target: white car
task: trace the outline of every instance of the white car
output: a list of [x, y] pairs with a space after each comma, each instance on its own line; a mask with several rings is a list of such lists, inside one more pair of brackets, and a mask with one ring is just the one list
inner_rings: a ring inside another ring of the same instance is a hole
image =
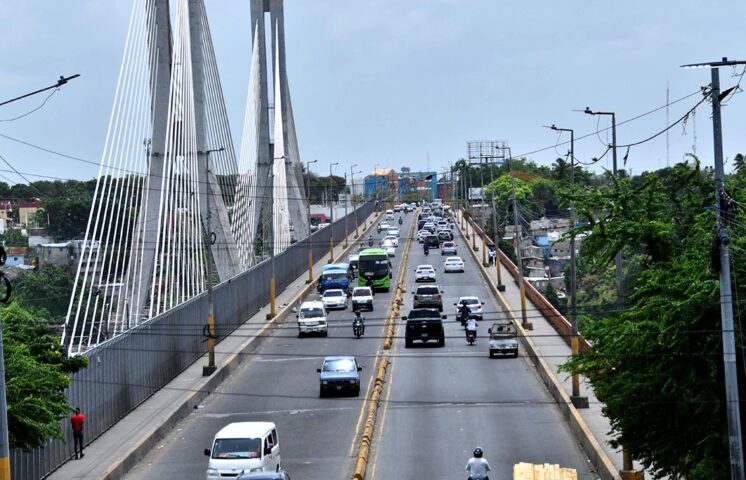
[[362, 310], [364, 309], [372, 311], [374, 310], [374, 304], [373, 302], [374, 298], [372, 289], [369, 287], [354, 287], [351, 298], [352, 300], [352, 310]]
[[387, 230], [391, 227], [388, 222], [381, 222], [379, 225], [379, 226], [382, 232], [383, 231]]
[[395, 247], [399, 247], [399, 240], [397, 236], [393, 235], [387, 235], [382, 239], [381, 244], [383, 244], [383, 242], [388, 241], [392, 242]]
[[425, 238], [426, 237], [432, 233], [428, 230], [423, 230], [425, 229], [418, 231], [417, 235], [417, 239], [419, 243], [423, 243]]
[[321, 300], [324, 306], [327, 310], [334, 309], [347, 309], [348, 303], [348, 298], [345, 292], [341, 289], [328, 289], [322, 294]]
[[387, 210], [385, 214], [385, 219], [388, 220], [393, 220], [394, 218], [394, 211], [392, 210]]
[[397, 239], [400, 235], [400, 229], [396, 227], [389, 227], [387, 230], [387, 235], [393, 235], [397, 237]]
[[458, 318], [459, 308], [463, 301], [465, 301], [471, 312], [470, 317], [482, 320], [483, 316], [483, 308], [484, 303], [480, 301], [478, 297], [474, 296], [462, 296], [454, 305], [456, 308], [457, 319]]
[[385, 250], [386, 250], [387, 253], [389, 257], [394, 257], [396, 253], [396, 248], [391, 240], [384, 240], [381, 244], [381, 248]]
[[444, 263], [444, 272], [448, 273], [449, 272], [465, 272], [465, 266], [464, 262], [462, 258], [457, 256], [453, 256], [448, 258]]
[[435, 268], [431, 265], [419, 265], [415, 270], [415, 282], [436, 281], [436, 275]]

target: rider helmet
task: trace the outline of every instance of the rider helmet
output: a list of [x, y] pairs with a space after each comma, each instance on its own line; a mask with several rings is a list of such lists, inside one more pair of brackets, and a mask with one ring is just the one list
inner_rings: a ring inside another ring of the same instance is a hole
[[483, 452], [481, 448], [480, 447], [476, 447], [473, 453], [473, 454], [475, 458], [480, 458], [483, 456]]

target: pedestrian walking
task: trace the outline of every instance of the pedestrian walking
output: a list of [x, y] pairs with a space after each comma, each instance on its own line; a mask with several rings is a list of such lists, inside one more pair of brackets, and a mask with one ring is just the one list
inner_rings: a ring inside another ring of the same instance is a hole
[[74, 445], [75, 451], [75, 459], [83, 458], [83, 427], [85, 420], [85, 415], [81, 413], [81, 410], [78, 406], [75, 410], [75, 414], [71, 416], [70, 420], [73, 432]]
[[492, 247], [490, 247], [489, 250], [488, 255], [488, 259], [489, 265], [493, 265], [496, 259], [496, 254], [497, 256], [496, 250]]

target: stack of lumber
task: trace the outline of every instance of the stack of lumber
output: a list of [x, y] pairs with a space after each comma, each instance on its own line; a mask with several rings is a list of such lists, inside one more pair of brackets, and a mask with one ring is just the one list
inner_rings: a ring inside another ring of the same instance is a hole
[[556, 464], [544, 464], [542, 465], [526, 463], [519, 463], [514, 465], [513, 472], [513, 480], [577, 480], [577, 473], [575, 469], [569, 468], [563, 468]]

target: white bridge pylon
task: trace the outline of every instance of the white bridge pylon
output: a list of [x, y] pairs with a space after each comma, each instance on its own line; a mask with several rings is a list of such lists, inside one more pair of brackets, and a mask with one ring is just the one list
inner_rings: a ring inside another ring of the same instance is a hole
[[[81, 353], [205, 292], [207, 262], [212, 262], [221, 282], [249, 269], [267, 252], [257, 251], [257, 240], [269, 238], [267, 230], [273, 228], [275, 255], [308, 234], [301, 166], [285, 70], [283, 0], [251, 0], [252, 47], [250, 76], [239, 158], [236, 155], [203, 0], [175, 0], [175, 20], [172, 28], [169, 0], [134, 0], [117, 88], [85, 239], [76, 243], [79, 262], [62, 338], [70, 354]], [[273, 89], [267, 85], [265, 34], [265, 6], [272, 20]], [[273, 145], [270, 141], [270, 91], [274, 98]], [[267, 211], [269, 194], [274, 199], [272, 212]]]

